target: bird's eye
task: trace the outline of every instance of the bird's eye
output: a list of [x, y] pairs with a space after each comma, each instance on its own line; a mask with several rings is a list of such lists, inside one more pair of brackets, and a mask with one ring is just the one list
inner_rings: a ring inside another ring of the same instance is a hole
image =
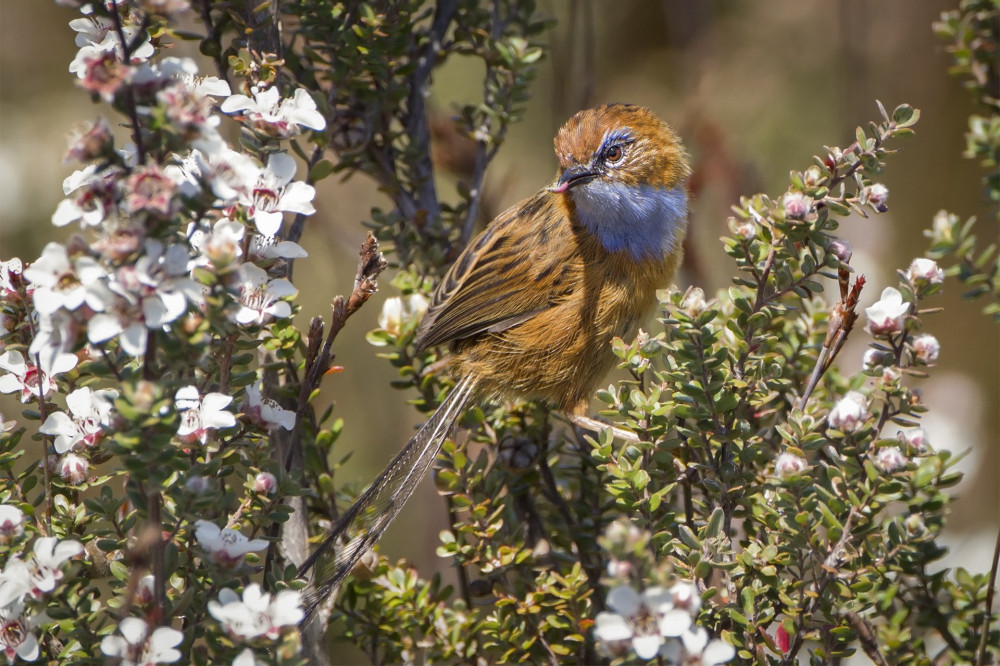
[[624, 156], [624, 148], [620, 145], [611, 145], [605, 152], [604, 159], [607, 164], [613, 165], [621, 161]]

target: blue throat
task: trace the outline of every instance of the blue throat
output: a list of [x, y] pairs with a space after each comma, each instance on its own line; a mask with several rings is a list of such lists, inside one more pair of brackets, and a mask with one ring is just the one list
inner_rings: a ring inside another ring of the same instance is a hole
[[681, 231], [687, 223], [687, 197], [683, 186], [668, 189], [645, 185], [632, 186], [595, 179], [571, 190], [580, 222], [597, 237], [608, 252], [627, 252], [637, 261], [662, 259], [678, 249]]

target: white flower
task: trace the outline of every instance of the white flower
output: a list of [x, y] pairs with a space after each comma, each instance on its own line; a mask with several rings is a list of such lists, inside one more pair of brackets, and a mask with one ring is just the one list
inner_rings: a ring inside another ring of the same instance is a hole
[[[594, 630], [595, 639], [603, 643], [616, 643], [629, 641], [637, 656], [643, 659], [652, 659], [665, 643], [665, 637], [680, 635], [687, 627], [686, 625], [677, 632], [673, 622], [673, 617], [663, 626], [664, 613], [673, 609], [671, 594], [663, 587], [652, 587], [645, 590], [641, 595], [629, 586], [621, 585], [610, 590], [607, 599], [607, 606], [614, 612], [602, 611], [597, 615]], [[687, 626], [691, 621], [690, 614], [684, 613], [687, 618]]]
[[252, 196], [254, 186], [260, 177], [261, 166], [246, 154], [233, 150], [220, 141], [213, 144], [202, 145], [200, 149], [191, 151], [191, 159], [184, 161], [183, 166], [195, 181], [202, 179], [207, 182], [215, 196], [223, 202], [233, 202], [240, 198]]
[[316, 212], [312, 203], [316, 188], [303, 182], [293, 180], [297, 167], [294, 159], [286, 153], [272, 153], [269, 158], [267, 165], [259, 174], [258, 180], [247, 196], [241, 197], [240, 203], [247, 207], [249, 216], [253, 221], [258, 231], [266, 237], [274, 237], [280, 229], [284, 212], [300, 213], [308, 216]]
[[242, 242], [246, 229], [243, 224], [226, 218], [222, 218], [214, 223], [210, 231], [193, 228], [193, 223], [188, 229], [191, 244], [201, 255], [193, 261], [197, 265], [206, 266], [210, 265], [220, 268], [228, 267], [238, 258], [242, 255]]
[[264, 636], [272, 641], [280, 637], [282, 627], [296, 625], [305, 617], [301, 607], [301, 596], [299, 592], [291, 590], [284, 590], [276, 594], [273, 599], [271, 595], [263, 592], [258, 584], [254, 583], [247, 586], [244, 590], [242, 600], [233, 590], [226, 588], [219, 592], [219, 601], [208, 601], [208, 612], [220, 622], [226, 632], [232, 636], [246, 640]]
[[885, 287], [878, 302], [869, 307], [865, 308], [865, 313], [869, 320], [868, 329], [872, 335], [886, 335], [898, 332], [902, 328], [904, 317], [909, 311], [910, 305], [902, 299], [902, 295], [898, 290], [892, 287]]
[[716, 639], [709, 642], [707, 631], [701, 627], [692, 627], [692, 629], [681, 636], [686, 658], [684, 663], [696, 663], [702, 666], [715, 666], [729, 661], [735, 657], [736, 651], [732, 646], [720, 640]]
[[79, 359], [72, 351], [77, 342], [79, 323], [68, 311], [61, 309], [49, 314], [38, 314], [36, 334], [29, 347], [29, 357], [37, 360], [40, 368], [45, 375], [52, 376], [69, 371], [76, 367]]
[[922, 281], [931, 284], [940, 284], [944, 281], [945, 275], [943, 271], [934, 260], [925, 258], [915, 258], [911, 263], [907, 271], [907, 278], [916, 283]]
[[926, 432], [923, 428], [916, 427], [912, 428], [902, 429], [897, 431], [897, 440], [902, 444], [912, 449], [919, 454], [926, 452], [928, 449], [928, 440]]
[[40, 537], [35, 541], [30, 559], [26, 562], [17, 557], [10, 558], [0, 576], [0, 609], [27, 594], [39, 597], [52, 591], [63, 576], [61, 568], [66, 561], [83, 552], [83, 544], [74, 540], [59, 541], [56, 537]]
[[207, 441], [209, 429], [230, 428], [236, 425], [235, 415], [223, 409], [232, 402], [233, 397], [218, 393], [209, 393], [202, 398], [195, 386], [187, 386], [178, 390], [175, 395], [175, 408], [180, 412], [181, 420], [177, 433], [184, 441], [191, 442], [197, 440], [203, 444]]
[[150, 627], [144, 620], [134, 617], [127, 617], [121, 621], [118, 628], [120, 635], [106, 635], [101, 643], [101, 651], [107, 656], [117, 658], [122, 666], [149, 666], [159, 663], [175, 663], [183, 656], [176, 648], [183, 640], [183, 633], [170, 627], [158, 627], [150, 633]]
[[868, 416], [868, 400], [862, 393], [855, 391], [849, 391], [834, 407], [828, 415], [828, 422], [831, 427], [846, 432], [854, 431], [861, 428]]
[[25, 661], [35, 661], [39, 656], [40, 651], [38, 642], [32, 630], [35, 623], [34, 619], [30, 621], [25, 618], [22, 599], [18, 599], [0, 609], [0, 646], [9, 663], [13, 664], [18, 656]]
[[908, 461], [906, 457], [898, 447], [892, 446], [880, 448], [876, 454], [876, 463], [885, 473], [891, 473], [905, 466]]
[[775, 464], [775, 472], [777, 476], [783, 479], [798, 475], [807, 469], [808, 465], [807, 461], [803, 458], [795, 454], [786, 451], [780, 454], [777, 458]]
[[92, 391], [88, 386], [72, 391], [66, 398], [67, 406], [72, 414], [72, 418], [64, 412], [54, 412], [48, 416], [40, 428], [40, 432], [55, 436], [54, 446], [57, 453], [65, 453], [81, 442], [88, 446], [94, 446], [101, 437], [103, 428], [109, 426], [113, 400], [119, 395], [115, 390], [104, 390]]
[[[69, 26], [77, 33], [75, 40], [76, 46], [81, 47], [92, 46], [102, 51], [113, 51], [119, 59], [123, 53], [119, 38], [110, 19], [95, 15], [91, 15], [84, 18], [76, 19], [69, 22]], [[154, 47], [146, 35], [144, 41], [136, 47], [131, 54], [132, 61], [138, 61], [145, 60], [154, 54]], [[123, 31], [127, 43], [132, 44], [141, 31], [138, 27], [125, 25]], [[70, 71], [75, 71], [71, 64]]]
[[83, 228], [98, 226], [105, 222], [117, 209], [116, 184], [122, 173], [118, 167], [110, 167], [98, 172], [98, 164], [92, 164], [68, 176], [63, 182], [63, 192], [68, 197], [60, 202], [51, 218], [52, 225], [62, 227], [78, 220]]
[[22, 275], [34, 285], [33, 301], [38, 312], [44, 315], [50, 314], [61, 308], [74, 310], [85, 304], [95, 311], [101, 311], [110, 294], [104, 282], [107, 277], [105, 270], [94, 259], [84, 256], [76, 257], [71, 264], [65, 246], [55, 242], [51, 242], [46, 245], [40, 258], [27, 267]]
[[212, 561], [221, 566], [228, 568], [234, 568], [242, 564], [246, 554], [267, 548], [268, 542], [261, 539], [250, 540], [238, 531], [227, 528], [223, 529], [206, 520], [197, 520], [195, 535], [200, 545], [211, 557]]
[[235, 314], [235, 322], [244, 325], [262, 325], [274, 318], [288, 318], [292, 313], [290, 304], [282, 299], [293, 297], [299, 293], [292, 283], [285, 278], [270, 279], [264, 270], [254, 264], [246, 263], [241, 265], [239, 270], [240, 288], [239, 302], [241, 307]]
[[393, 297], [386, 299], [377, 321], [382, 329], [394, 336], [398, 336], [402, 329], [404, 323], [410, 321], [418, 321], [422, 318], [428, 307], [428, 301], [422, 294], [414, 293], [405, 298], [399, 297]]
[[0, 504], [0, 544], [8, 544], [13, 540], [21, 536], [24, 531], [24, 514], [18, 507], [6, 504]]
[[913, 337], [911, 344], [916, 358], [925, 364], [932, 364], [937, 362], [940, 350], [940, 345], [935, 336], [928, 334], [923, 334]]
[[148, 330], [160, 329], [174, 321], [188, 310], [188, 302], [199, 306], [203, 301], [203, 294], [200, 286], [186, 275], [189, 258], [186, 246], [174, 245], [165, 248], [162, 242], [149, 238], [145, 243], [145, 253], [132, 265], [121, 266], [116, 272], [108, 287], [118, 297], [109, 304], [109, 312], [96, 314], [89, 323], [88, 338], [92, 344], [99, 344], [117, 336], [122, 349], [134, 356], [144, 354]]
[[298, 135], [304, 127], [320, 131], [326, 127], [325, 118], [318, 111], [315, 103], [305, 89], [297, 89], [292, 98], [282, 99], [277, 88], [273, 87], [264, 90], [254, 87], [251, 91], [252, 97], [236, 93], [222, 102], [220, 109], [225, 113], [234, 113], [241, 112], [253, 128], [272, 136], [286, 138]]
[[247, 257], [252, 261], [278, 259], [291, 259], [308, 257], [308, 253], [299, 244], [285, 240], [280, 240], [275, 236], [266, 236], [259, 234], [253, 234], [251, 240]]
[[0, 393], [8, 393], [21, 392], [21, 402], [26, 403], [41, 396], [48, 396], [53, 390], [55, 386], [48, 376], [38, 370], [36, 366], [26, 363], [21, 353], [16, 350], [9, 350], [0, 356], [0, 370], [6, 371], [6, 374], [0, 374]]
[[262, 396], [260, 388], [262, 384], [262, 379], [255, 384], [246, 387], [247, 400], [242, 407], [242, 411], [250, 421], [256, 425], [267, 428], [279, 426], [287, 430], [293, 430], [296, 420], [296, 415], [294, 411], [282, 408], [276, 401]]
[[7, 299], [15, 298], [16, 294], [18, 293], [16, 283], [20, 281], [23, 269], [22, 263], [19, 258], [15, 257], [7, 261], [0, 261], [0, 298]]

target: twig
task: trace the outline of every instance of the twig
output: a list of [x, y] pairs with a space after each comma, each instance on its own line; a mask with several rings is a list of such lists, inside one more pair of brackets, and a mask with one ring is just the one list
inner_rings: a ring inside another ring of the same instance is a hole
[[[347, 319], [363, 306], [377, 289], [377, 277], [387, 268], [388, 263], [378, 248], [378, 243], [373, 234], [369, 231], [359, 253], [359, 263], [351, 296], [345, 300], [343, 296], [337, 296], [333, 301], [330, 327], [322, 349], [308, 367], [302, 381], [295, 412], [298, 416], [285, 459], [285, 470], [290, 470], [294, 455], [300, 447], [301, 417], [305, 412], [309, 397], [318, 385], [322, 376], [330, 369], [333, 357], [332, 352], [333, 342], [346, 323]], [[318, 346], [318, 340], [310, 339], [310, 346]]]
[[998, 573], [998, 568], [1000, 568], [1000, 532], [999, 530], [997, 538], [990, 571], [989, 585], [987, 589], [986, 604], [986, 613], [980, 633], [980, 642], [977, 653], [976, 663], [981, 666], [991, 662], [986, 661], [990, 627], [993, 613], [993, 605]]

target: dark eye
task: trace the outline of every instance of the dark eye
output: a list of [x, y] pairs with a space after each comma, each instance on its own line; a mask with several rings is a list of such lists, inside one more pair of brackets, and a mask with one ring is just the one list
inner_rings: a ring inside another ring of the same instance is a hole
[[620, 145], [611, 145], [605, 152], [604, 159], [606, 163], [613, 165], [621, 161], [624, 156], [624, 148]]

